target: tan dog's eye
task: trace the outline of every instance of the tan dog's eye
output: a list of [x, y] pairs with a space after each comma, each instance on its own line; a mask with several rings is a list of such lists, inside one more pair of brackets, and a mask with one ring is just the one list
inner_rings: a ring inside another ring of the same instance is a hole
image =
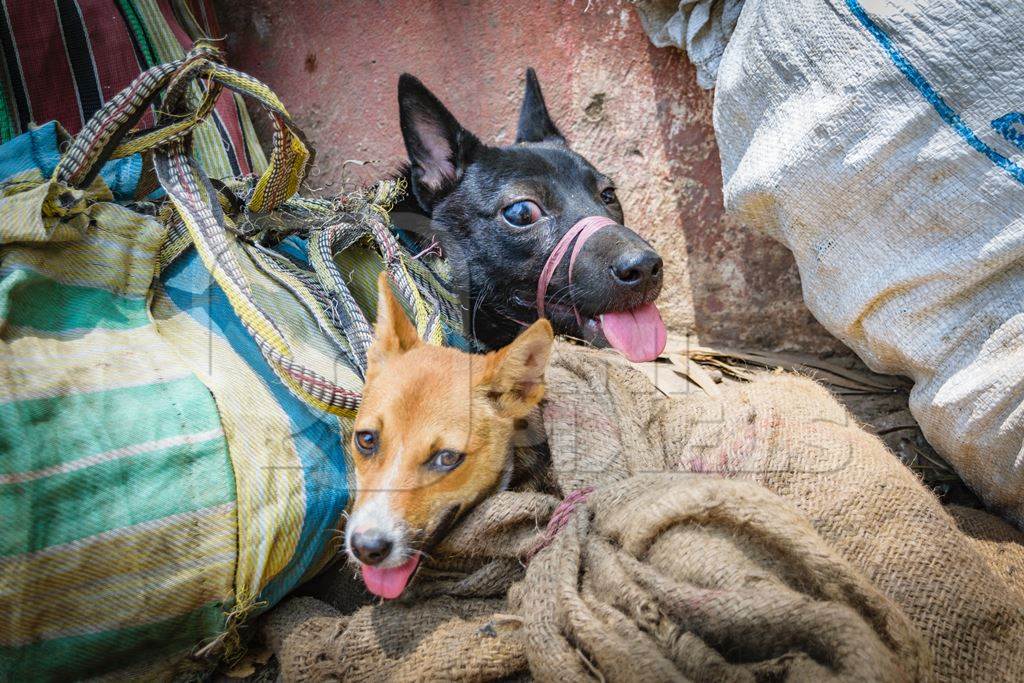
[[446, 472], [453, 470], [461, 464], [465, 458], [465, 454], [463, 453], [446, 449], [436, 452], [428, 463], [428, 466], [437, 471]]
[[358, 450], [365, 456], [369, 456], [374, 454], [378, 447], [378, 435], [376, 431], [366, 430], [356, 432], [355, 437], [355, 442]]

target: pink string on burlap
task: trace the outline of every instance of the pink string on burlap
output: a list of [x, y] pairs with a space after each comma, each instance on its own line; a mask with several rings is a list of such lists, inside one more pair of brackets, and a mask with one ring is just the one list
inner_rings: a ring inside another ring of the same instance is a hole
[[549, 545], [567, 524], [571, 516], [578, 506], [585, 504], [590, 494], [594, 491], [594, 487], [590, 486], [575, 490], [568, 494], [554, 510], [543, 535], [538, 541], [524, 556], [527, 563], [532, 560], [535, 555]]
[[[571, 286], [573, 269], [577, 256], [586, 241], [602, 228], [617, 225], [616, 221], [604, 216], [589, 216], [580, 220], [564, 234], [552, 251], [542, 270], [537, 287], [537, 304], [538, 316], [544, 318], [545, 302], [548, 287], [556, 269], [563, 259], [574, 239], [576, 241], [570, 256], [568, 281]], [[574, 304], [573, 310], [579, 323], [581, 317]]]

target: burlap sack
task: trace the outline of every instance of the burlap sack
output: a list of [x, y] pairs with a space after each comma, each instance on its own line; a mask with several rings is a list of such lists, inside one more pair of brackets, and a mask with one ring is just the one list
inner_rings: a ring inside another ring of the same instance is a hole
[[[316, 600], [301, 597], [272, 612], [264, 622], [264, 632], [278, 656], [285, 680], [485, 680], [532, 675], [542, 680], [588, 680], [595, 670], [606, 680], [752, 680], [772, 676], [803, 680], [927, 680], [929, 651], [901, 611], [816, 535], [807, 520], [784, 501], [754, 483], [679, 473], [638, 475], [601, 488], [586, 502], [590, 514], [572, 514], [549, 548], [537, 554], [524, 573], [519, 558], [528, 556], [542, 534], [540, 523], [558, 502], [551, 495], [504, 493], [489, 500], [436, 554], [446, 557], [425, 570], [409, 599], [362, 608], [349, 617]], [[456, 546], [467, 550], [459, 556], [450, 553]]]
[[[1024, 579], [1000, 572], [972, 539], [967, 539], [933, 495], [875, 437], [864, 431], [824, 388], [807, 379], [786, 375], [764, 374], [752, 383], [723, 387], [721, 398], [712, 400], [697, 395], [661, 400], [637, 370], [605, 361], [602, 353], [561, 353], [551, 376], [551, 393], [561, 421], [573, 420], [575, 430], [548, 427], [554, 453], [574, 452], [582, 473], [575, 475], [559, 468], [559, 479], [574, 489], [586, 482], [621, 479], [642, 471], [676, 470], [717, 473], [758, 483], [783, 497], [804, 513], [824, 540], [865, 574], [881, 591], [896, 602], [927, 639], [933, 654], [935, 676], [940, 680], [1024, 680], [1024, 601], [1014, 598]], [[615, 436], [624, 456], [616, 457], [607, 437]], [[586, 473], [612, 462], [600, 475]], [[575, 445], [566, 442], [568, 431], [574, 432]], [[634, 455], [629, 444], [638, 444], [641, 452]]]
[[1024, 600], [1024, 549], [1024, 533], [998, 517], [976, 509], [950, 505], [947, 509], [962, 532], [971, 540], [974, 547], [986, 560], [988, 564], [1017, 595], [1014, 599]]
[[[564, 506], [555, 495], [507, 492], [485, 501], [438, 547], [402, 603], [369, 606], [329, 623], [340, 635], [333, 640], [288, 634], [325, 632], [305, 626], [301, 617], [286, 626], [273, 617], [264, 624], [288, 681], [332, 676], [403, 677], [405, 672], [465, 680], [528, 674], [541, 680], [636, 679], [748, 680], [774, 676], [800, 680], [1020, 680], [1024, 675], [1024, 580], [1011, 569], [1023, 556], [1009, 536], [967, 537], [931, 494], [875, 438], [862, 430], [823, 388], [804, 378], [768, 374], [749, 384], [723, 387], [720, 397], [663, 398], [640, 373], [605, 354], [561, 347], [552, 364], [544, 417], [552, 453], [552, 470], [564, 494], [596, 486], [586, 503]], [[414, 615], [435, 626], [414, 628], [405, 647], [384, 648]], [[469, 662], [458, 669], [440, 668], [440, 660]], [[561, 530], [544, 526], [552, 515], [566, 522]]]
[[292, 599], [266, 616], [264, 631], [268, 636], [268, 644], [278, 655], [285, 680], [406, 681], [437, 681], [505, 679], [527, 668], [519, 637], [505, 628], [498, 613], [503, 609], [503, 600], [440, 598], [412, 603], [390, 602], [346, 616], [325, 603], [310, 597]]
[[807, 520], [784, 501], [760, 486], [699, 475], [646, 473], [601, 488], [588, 499], [588, 514], [575, 514], [547, 551], [538, 554], [510, 594], [511, 607], [522, 616], [530, 669], [542, 679], [587, 680], [596, 669], [604, 680], [860, 680], [891, 681], [927, 679], [928, 650], [900, 611], [815, 534]]

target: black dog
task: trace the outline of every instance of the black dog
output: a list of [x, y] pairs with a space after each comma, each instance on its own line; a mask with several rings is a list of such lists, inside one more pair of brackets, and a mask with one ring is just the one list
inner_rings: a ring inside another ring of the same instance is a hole
[[402, 74], [398, 86], [401, 127], [410, 162], [405, 174], [412, 195], [395, 213], [418, 211], [430, 218], [427, 239], [435, 236], [451, 264], [458, 282], [467, 284], [473, 336], [490, 348], [506, 345], [526, 325], [538, 318], [538, 281], [553, 249], [572, 227], [585, 217], [603, 216], [615, 223], [599, 230], [581, 246], [569, 282], [569, 257], [562, 259], [551, 277], [544, 302], [545, 312], [557, 332], [602, 345], [611, 344], [634, 360], [647, 360], [659, 354], [665, 343], [665, 330], [654, 303], [662, 287], [662, 259], [640, 236], [622, 225], [623, 215], [612, 181], [571, 149], [549, 116], [534, 70], [528, 70], [515, 145], [500, 147], [486, 146], [464, 128], [429, 90], [412, 75]]

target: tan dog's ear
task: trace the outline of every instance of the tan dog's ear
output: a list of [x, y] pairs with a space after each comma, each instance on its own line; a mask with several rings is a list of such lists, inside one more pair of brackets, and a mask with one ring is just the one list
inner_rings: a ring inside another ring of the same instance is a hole
[[487, 356], [478, 384], [483, 386], [495, 404], [499, 413], [507, 417], [523, 418], [540, 402], [544, 394], [544, 375], [553, 345], [553, 330], [547, 319], [540, 319], [523, 332], [509, 345]]
[[399, 302], [395, 297], [388, 282], [387, 272], [383, 271], [378, 278], [377, 318], [375, 326], [375, 338], [368, 352], [368, 362], [378, 361], [387, 356], [402, 353], [413, 348], [421, 343], [418, 333]]

